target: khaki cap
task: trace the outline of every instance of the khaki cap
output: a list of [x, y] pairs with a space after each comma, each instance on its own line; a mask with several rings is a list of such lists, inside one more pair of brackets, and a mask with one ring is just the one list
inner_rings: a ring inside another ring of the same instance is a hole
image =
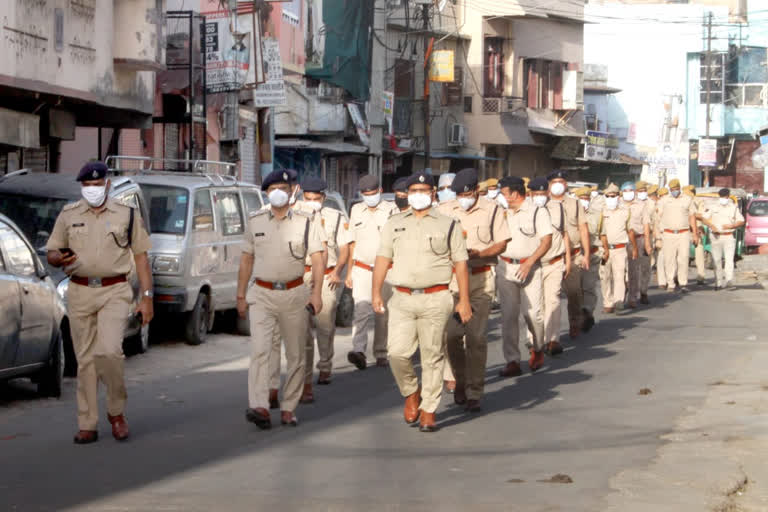
[[581, 187], [574, 190], [573, 189], [573, 194], [578, 197], [583, 196], [589, 196], [591, 192], [590, 188], [588, 187]]
[[659, 189], [658, 185], [650, 185], [647, 189], [647, 193], [650, 195], [657, 194], [659, 190]]
[[667, 188], [665, 187], [663, 187], [658, 190], [658, 196], [661, 197], [667, 195], [669, 192]]
[[645, 188], [647, 189], [648, 187], [648, 183], [644, 181], [640, 180], [635, 183], [635, 189], [637, 190]]
[[498, 184], [499, 180], [495, 178], [490, 178], [484, 181], [487, 187], [498, 186]]
[[619, 188], [616, 184], [612, 183], [611, 182], [605, 190], [604, 189], [604, 194], [614, 193], [618, 194], [619, 192]]
[[673, 188], [680, 188], [680, 183], [679, 179], [673, 179], [669, 182], [668, 186], [670, 189]]

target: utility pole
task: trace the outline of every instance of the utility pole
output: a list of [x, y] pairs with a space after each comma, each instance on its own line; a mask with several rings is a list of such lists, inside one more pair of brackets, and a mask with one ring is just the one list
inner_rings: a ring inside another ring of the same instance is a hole
[[425, 141], [424, 145], [425, 163], [425, 169], [430, 169], [431, 153], [431, 147], [430, 138], [431, 134], [430, 125], [430, 95], [429, 72], [433, 39], [428, 36], [429, 32], [429, 11], [430, 5], [425, 2], [422, 7], [424, 38], [424, 101], [423, 105], [424, 117], [424, 133]]
[[385, 0], [374, 0], [373, 24], [372, 28], [373, 32], [371, 52], [371, 82], [370, 87], [371, 95], [371, 105], [369, 118], [370, 128], [370, 142], [369, 173], [383, 178], [383, 141], [386, 123], [382, 105], [382, 101], [385, 84], [385, 69], [387, 60], [386, 49], [382, 42], [387, 40], [387, 5]]
[[[707, 79], [706, 82], [706, 120], [705, 137], [708, 139], [710, 135], [711, 111], [711, 83], [712, 73], [711, 69], [712, 59], [711, 51], [712, 35], [712, 12], [710, 11], [708, 15], [707, 28], [707, 50], [705, 58]], [[710, 168], [705, 166], [703, 185], [708, 188], [710, 182]], [[725, 78], [725, 70], [721, 70], [723, 81]]]

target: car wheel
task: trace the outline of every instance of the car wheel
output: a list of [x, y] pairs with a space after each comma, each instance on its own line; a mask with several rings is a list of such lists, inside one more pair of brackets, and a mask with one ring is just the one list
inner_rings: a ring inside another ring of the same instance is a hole
[[150, 331], [149, 324], [142, 326], [137, 334], [125, 340], [127, 352], [131, 354], [141, 354], [146, 352], [149, 348]]
[[193, 345], [199, 345], [205, 342], [209, 329], [209, 319], [210, 315], [209, 310], [210, 306], [208, 296], [202, 292], [198, 297], [197, 301], [193, 310], [188, 316], [187, 323], [185, 329], [185, 338], [188, 344]]
[[64, 366], [63, 349], [63, 342], [61, 332], [57, 330], [56, 339], [52, 346], [48, 364], [41, 372], [38, 378], [38, 393], [43, 396], [59, 398], [61, 396]]
[[352, 290], [345, 287], [341, 295], [337, 306], [336, 323], [337, 327], [348, 327], [352, 326], [354, 313], [354, 300], [352, 296]]

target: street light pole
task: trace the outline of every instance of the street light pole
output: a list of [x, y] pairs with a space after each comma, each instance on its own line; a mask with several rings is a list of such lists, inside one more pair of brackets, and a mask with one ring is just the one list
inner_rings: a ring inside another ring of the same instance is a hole
[[424, 41], [424, 100], [423, 106], [424, 124], [424, 135], [425, 139], [424, 146], [425, 169], [430, 168], [431, 152], [431, 143], [430, 138], [431, 134], [430, 125], [430, 95], [429, 70], [433, 39], [428, 36], [429, 30], [429, 4], [425, 3], [422, 7], [423, 25], [425, 38]]
[[[711, 112], [711, 82], [712, 74], [711, 70], [712, 60], [711, 50], [712, 34], [712, 12], [710, 11], [708, 16], [707, 29], [707, 50], [705, 58], [707, 78], [706, 81], [706, 119], [705, 138], [709, 138], [710, 134]], [[710, 167], [705, 167], [704, 172], [704, 186], [708, 187], [710, 183]], [[724, 76], [725, 70], [721, 70]]]

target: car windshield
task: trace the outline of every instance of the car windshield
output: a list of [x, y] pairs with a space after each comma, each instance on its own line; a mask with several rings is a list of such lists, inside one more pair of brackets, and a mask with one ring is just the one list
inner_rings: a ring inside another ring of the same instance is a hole
[[142, 184], [141, 187], [150, 210], [150, 228], [152, 233], [177, 234], [181, 235], [185, 233], [186, 226], [188, 199], [188, 190], [177, 187]]
[[58, 199], [43, 197], [37, 197], [22, 195], [0, 194], [0, 211], [16, 223], [37, 250], [44, 248], [53, 229], [56, 220], [63, 207], [69, 202], [65, 199]]
[[751, 216], [756, 216], [761, 217], [768, 216], [768, 201], [752, 201], [749, 206], [748, 213]]

